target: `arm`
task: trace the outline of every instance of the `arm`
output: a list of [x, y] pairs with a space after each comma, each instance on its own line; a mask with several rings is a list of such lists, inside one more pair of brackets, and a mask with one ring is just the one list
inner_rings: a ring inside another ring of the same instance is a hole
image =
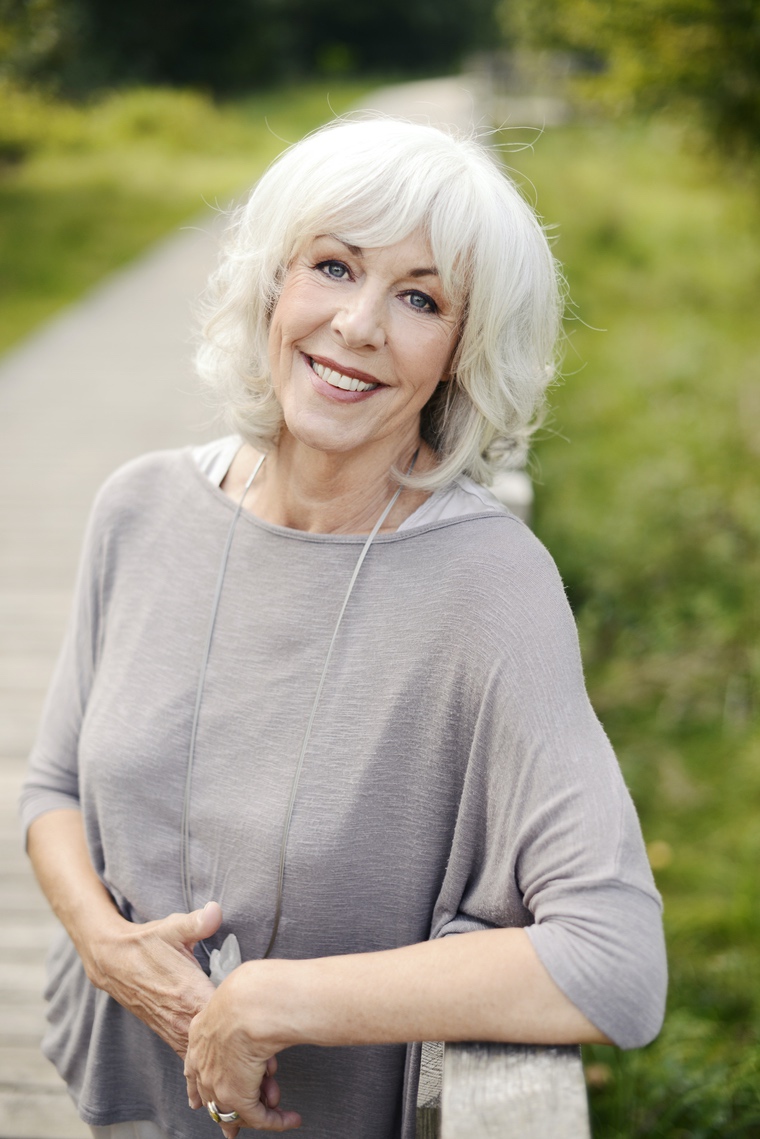
[[182, 1057], [186, 1051], [189, 1020], [207, 1001], [215, 989], [192, 956], [193, 943], [214, 933], [222, 916], [216, 904], [201, 914], [173, 915], [159, 922], [135, 924], [123, 919], [90, 860], [79, 802], [79, 753], [81, 725], [96, 672], [102, 630], [103, 570], [103, 535], [112, 531], [114, 510], [106, 487], [97, 499], [88, 527], [67, 634], [54, 672], [22, 797], [22, 819], [27, 828], [27, 849], [40, 885], [73, 942], [89, 980], [145, 1022]]
[[234, 1107], [248, 1126], [263, 1127], [257, 1090], [268, 1057], [294, 1044], [345, 1045], [405, 1042], [415, 1040], [483, 1040], [535, 1043], [610, 1042], [562, 993], [541, 963], [522, 929], [500, 929], [459, 935], [382, 952], [299, 961], [270, 960], [245, 963], [227, 979], [191, 1027], [186, 1069], [191, 1106], [213, 1099], [226, 1110]]
[[[192, 947], [199, 940], [212, 936], [222, 922], [221, 910], [215, 902], [188, 915], [175, 913], [163, 920], [137, 925], [123, 919], [90, 862], [80, 811], [73, 809], [58, 809], [37, 817], [28, 830], [28, 850], [37, 878], [52, 907], [69, 934], [81, 958], [89, 980], [148, 1025], [183, 1059], [187, 1050], [188, 1032], [191, 1020], [207, 1003], [216, 990], [193, 958]], [[269, 1056], [264, 1061], [261, 1079], [262, 1111], [270, 1126], [281, 1123], [283, 1116], [277, 1109], [279, 1089], [274, 1077], [276, 1062]]]
[[[186, 1069], [193, 1104], [212, 1098], [224, 1109], [237, 1108], [245, 1122], [257, 1126], [255, 1086], [263, 1056], [298, 1042], [332, 1045], [434, 1039], [482, 1039], [528, 1043], [609, 1042], [628, 1047], [646, 1043], [657, 1030], [665, 991], [660, 912], [635, 815], [607, 740], [587, 701], [573, 623], [555, 570], [543, 554], [517, 577], [495, 573], [487, 591], [504, 615], [503, 652], [478, 687], [481, 701], [460, 802], [458, 824], [432, 923], [432, 941], [381, 953], [306, 961], [249, 963], [230, 978], [192, 1025]], [[454, 934], [453, 926], [490, 926], [479, 932]], [[534, 925], [517, 929], [533, 914]]]
[[221, 912], [216, 904], [188, 915], [174, 914], [160, 921], [137, 925], [123, 919], [90, 862], [81, 815], [77, 809], [60, 809], [47, 812], [31, 822], [28, 837], [28, 851], [39, 883], [78, 951], [89, 980], [141, 1019], [182, 1057], [186, 1052], [189, 1021], [208, 1001], [215, 989], [193, 958], [192, 947], [199, 939], [211, 936], [221, 923]]

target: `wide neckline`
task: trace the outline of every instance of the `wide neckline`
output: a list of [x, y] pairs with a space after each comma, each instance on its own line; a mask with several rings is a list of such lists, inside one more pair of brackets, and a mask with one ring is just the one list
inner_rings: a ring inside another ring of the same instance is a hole
[[[337, 534], [303, 531], [267, 522], [244, 508], [240, 515], [239, 523], [287, 539], [323, 544], [338, 544], [355, 545], [364, 543], [369, 532], [356, 534]], [[450, 518], [440, 519], [388, 533], [378, 534], [373, 541], [373, 546], [401, 541], [466, 521], [490, 518], [517, 520], [510, 512], [501, 513], [491, 510], [483, 510]], [[183, 461], [191, 467], [195, 478], [212, 498], [223, 505], [228, 512], [235, 512], [237, 505], [235, 501], [211, 481], [195, 460], [192, 446], [186, 446], [180, 451]], [[447, 490], [448, 486], [433, 493], [424, 506], [437, 494]]]

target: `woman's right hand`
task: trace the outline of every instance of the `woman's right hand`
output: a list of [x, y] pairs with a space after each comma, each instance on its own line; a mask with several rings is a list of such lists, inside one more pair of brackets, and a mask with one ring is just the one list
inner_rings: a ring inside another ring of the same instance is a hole
[[31, 824], [28, 835], [28, 851], [41, 886], [76, 947], [91, 982], [140, 1018], [184, 1059], [190, 1020], [206, 1006], [215, 989], [192, 955], [193, 944], [214, 934], [223, 919], [217, 902], [209, 903], [204, 910], [186, 914], [173, 914], [161, 920], [140, 924], [131, 923], [122, 917], [90, 862], [80, 810], [61, 808], [42, 814]]
[[198, 941], [212, 936], [221, 925], [222, 913], [217, 902], [209, 902], [204, 909], [187, 914], [174, 913], [163, 919], [142, 924], [131, 923], [122, 918], [100, 926], [97, 933], [91, 931], [80, 951], [88, 977], [95, 986], [103, 990], [145, 1023], [164, 1040], [184, 1059], [187, 1049], [190, 1022], [205, 1006], [216, 990], [193, 956], [193, 947]]

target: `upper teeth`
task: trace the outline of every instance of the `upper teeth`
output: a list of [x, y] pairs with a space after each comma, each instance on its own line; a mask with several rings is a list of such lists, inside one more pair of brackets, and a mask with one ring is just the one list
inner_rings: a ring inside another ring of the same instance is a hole
[[356, 391], [368, 391], [377, 387], [378, 383], [365, 383], [353, 377], [349, 377], [342, 374], [323, 365], [312, 359], [311, 364], [313, 369], [323, 380], [331, 385], [345, 390]]

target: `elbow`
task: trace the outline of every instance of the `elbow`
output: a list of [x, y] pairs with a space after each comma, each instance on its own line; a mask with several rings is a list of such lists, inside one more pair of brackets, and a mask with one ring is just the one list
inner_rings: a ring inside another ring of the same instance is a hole
[[608, 1033], [612, 1042], [622, 1049], [627, 1050], [643, 1047], [651, 1043], [658, 1035], [662, 1027], [665, 1013], [667, 990], [667, 971], [663, 955], [662, 968], [648, 969], [642, 976], [635, 978], [630, 986], [632, 994], [626, 993], [621, 1004], [622, 1015], [616, 1019], [616, 1025]]
[[667, 992], [667, 966], [664, 943], [654, 938], [632, 950], [624, 960], [618, 957], [613, 966], [599, 974], [602, 983], [597, 986], [593, 995], [594, 1013], [591, 1018], [612, 1044], [624, 1050], [640, 1048], [650, 1044], [659, 1034], [664, 1020]]
[[587, 1020], [592, 1032], [577, 1043], [599, 1043], [617, 1046], [623, 1050], [637, 1049], [650, 1044], [660, 1032], [664, 1019], [667, 989], [667, 975], [664, 960], [662, 966], [633, 970], [619, 968], [605, 977], [597, 975], [593, 987], [568, 985], [567, 993]]
[[582, 934], [575, 925], [551, 921], [528, 927], [527, 931], [541, 960], [558, 986], [608, 1042], [626, 1050], [643, 1047], [655, 1040], [663, 1024], [667, 992], [667, 963], [659, 906], [648, 906], [647, 921], [634, 926], [621, 924], [585, 927]]

